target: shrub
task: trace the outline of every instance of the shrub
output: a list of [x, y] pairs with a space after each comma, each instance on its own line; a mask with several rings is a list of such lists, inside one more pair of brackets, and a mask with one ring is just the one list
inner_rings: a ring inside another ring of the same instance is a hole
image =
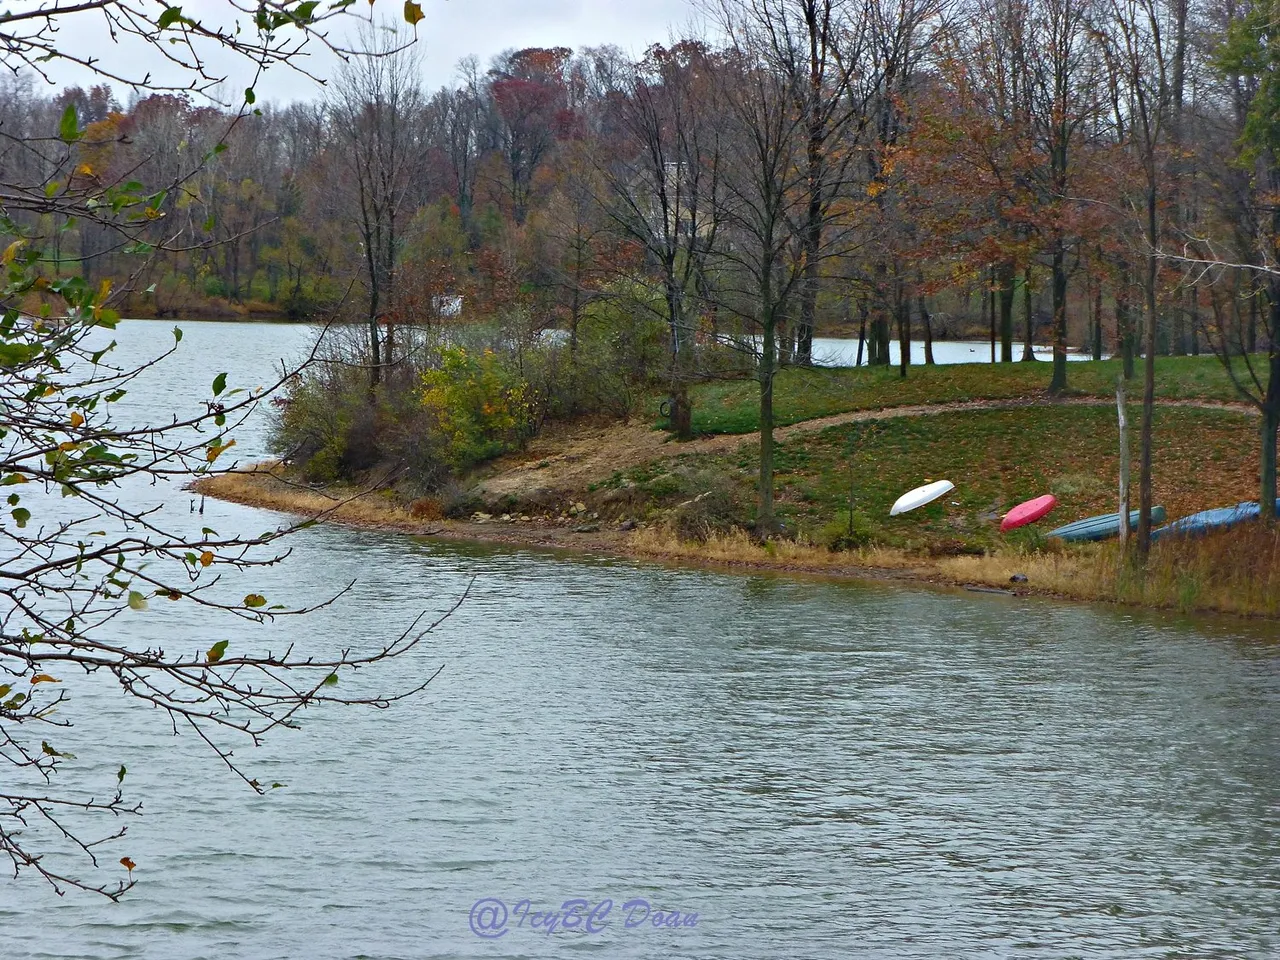
[[420, 405], [433, 420], [440, 439], [443, 458], [457, 469], [463, 469], [517, 446], [531, 435], [531, 421], [525, 381], [505, 370], [496, 352], [487, 349], [477, 354], [459, 346], [441, 347], [439, 367], [422, 372], [418, 397]]
[[723, 489], [713, 488], [688, 501], [681, 503], [672, 512], [672, 523], [675, 534], [682, 540], [704, 543], [715, 533], [726, 533], [735, 526], [735, 508], [731, 497]]
[[817, 543], [833, 551], [839, 551], [855, 549], [868, 545], [875, 541], [878, 531], [875, 523], [861, 510], [850, 511], [846, 509], [838, 511], [831, 520], [822, 527], [817, 536]]

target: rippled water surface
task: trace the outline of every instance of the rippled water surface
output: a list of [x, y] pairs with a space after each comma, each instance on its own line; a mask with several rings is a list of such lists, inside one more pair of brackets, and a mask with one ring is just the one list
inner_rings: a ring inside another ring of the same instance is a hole
[[[423, 696], [386, 712], [316, 711], [260, 749], [237, 751], [258, 778], [288, 786], [257, 798], [188, 736], [175, 738], [161, 718], [94, 687], [78, 694], [68, 776], [108, 789], [121, 762], [147, 811], [106, 859], [129, 853], [140, 883], [119, 906], [84, 895], [59, 900], [33, 880], [0, 881], [0, 956], [100, 958], [817, 957], [1274, 957], [1280, 954], [1280, 651], [1266, 629], [989, 596], [710, 573], [425, 541], [327, 526], [298, 534], [289, 563], [256, 576], [262, 592], [306, 602], [356, 581], [341, 602], [307, 617], [233, 635], [234, 643], [324, 649], [384, 641], [423, 610], [442, 612], [470, 585], [470, 597], [413, 656], [363, 683], [405, 686], [444, 666]], [[243, 382], [306, 340], [298, 328], [190, 324], [183, 345], [235, 344]], [[599, 933], [546, 933], [517, 925], [517, 901], [545, 911], [571, 898], [615, 901]], [[227, 630], [174, 603], [129, 620], [132, 637], [203, 646]], [[695, 927], [625, 929], [625, 900], [698, 915]], [[211, 376], [197, 357], [180, 360], [155, 408], [204, 390]], [[254, 533], [280, 517], [209, 501], [202, 523]], [[483, 897], [505, 901], [508, 932], [490, 941], [471, 931], [472, 906]], [[130, 325], [140, 343], [156, 336], [152, 326]], [[187, 495], [169, 495], [170, 510], [189, 511]], [[261, 435], [249, 430], [243, 446], [260, 453]]]

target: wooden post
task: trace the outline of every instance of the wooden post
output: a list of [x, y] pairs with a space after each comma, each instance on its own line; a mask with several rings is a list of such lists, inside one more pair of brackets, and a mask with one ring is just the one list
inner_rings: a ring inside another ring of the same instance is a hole
[[1121, 375], [1117, 382], [1117, 402], [1120, 442], [1119, 465], [1119, 536], [1122, 547], [1126, 548], [1130, 533], [1129, 520], [1129, 500], [1130, 454], [1128, 422], [1126, 404], [1125, 380]]

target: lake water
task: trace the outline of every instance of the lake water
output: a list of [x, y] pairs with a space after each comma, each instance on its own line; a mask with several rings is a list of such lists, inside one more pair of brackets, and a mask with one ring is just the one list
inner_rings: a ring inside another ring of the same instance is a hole
[[[936, 340], [932, 343], [935, 364], [991, 363], [990, 343], [982, 341], [952, 341]], [[858, 359], [858, 339], [814, 337], [813, 354], [815, 363], [825, 366], [854, 366]], [[925, 345], [923, 341], [911, 341], [909, 363], [920, 364], [925, 363]], [[1052, 361], [1052, 347], [1033, 345], [1033, 355], [1037, 361]], [[890, 342], [890, 365], [897, 365], [900, 361], [900, 347], [897, 339]], [[1015, 362], [1021, 362], [1023, 353], [1022, 341], [1014, 341], [1013, 354]], [[1072, 361], [1092, 359], [1088, 353], [1069, 352], [1066, 357]], [[861, 363], [867, 364], [867, 353], [865, 344]], [[996, 360], [1002, 355], [997, 343]]]
[[[990, 341], [964, 341], [934, 340], [933, 345], [934, 362], [938, 364], [991, 363]], [[815, 337], [813, 341], [813, 362], [820, 366], [856, 366], [859, 360], [858, 338]], [[925, 341], [912, 340], [909, 346], [909, 363], [925, 364]], [[1052, 361], [1053, 351], [1051, 346], [1033, 345], [1033, 355], [1036, 361]], [[745, 349], [759, 350], [760, 337], [744, 340], [725, 336], [723, 342], [746, 344]], [[561, 330], [548, 330], [543, 333], [546, 340], [565, 342], [569, 332]], [[898, 365], [901, 353], [899, 340], [890, 341], [890, 365]], [[1090, 360], [1092, 355], [1077, 351], [1069, 351], [1066, 358], [1071, 361]], [[1014, 362], [1022, 362], [1023, 345], [1020, 340], [1012, 344]], [[864, 366], [868, 363], [867, 347], [864, 342], [861, 362]], [[1001, 354], [997, 343], [997, 361]]]
[[[1280, 646], [1271, 627], [949, 591], [717, 573], [511, 549], [459, 546], [336, 527], [301, 532], [287, 563], [253, 575], [252, 586], [273, 600], [316, 601], [355, 581], [336, 606], [257, 630], [210, 621], [185, 603], [166, 604], [117, 622], [127, 640], [206, 649], [216, 638], [262, 649], [289, 642], [317, 651], [385, 642], [422, 611], [442, 612], [470, 586], [470, 597], [425, 646], [362, 683], [401, 687], [444, 668], [421, 697], [387, 711], [311, 710], [301, 727], [236, 754], [259, 779], [288, 785], [256, 797], [189, 736], [175, 737], [162, 718], [78, 679], [60, 747], [77, 755], [61, 776], [106, 794], [125, 763], [129, 796], [143, 799], [146, 813], [102, 859], [133, 858], [139, 883], [120, 905], [84, 894], [58, 899], [33, 878], [0, 879], [0, 943], [5, 957], [78, 958], [698, 958], [869, 957], [875, 958], [1276, 957], [1280, 951]], [[243, 385], [265, 383], [273, 359], [297, 354], [306, 333], [294, 327], [188, 323], [180, 354], [141, 383], [133, 411], [155, 417], [198, 400], [219, 368]], [[255, 534], [281, 517], [210, 500], [197, 523]], [[532, 915], [585, 899], [599, 933], [532, 930]], [[130, 357], [144, 355], [167, 338], [167, 325], [124, 323], [118, 336]], [[696, 926], [654, 928], [629, 901], [697, 916]], [[140, 488], [126, 494], [188, 515], [189, 495]], [[471, 928], [499, 915], [496, 900], [507, 909], [506, 933], [490, 940]], [[247, 459], [263, 452], [261, 421], [239, 435]]]

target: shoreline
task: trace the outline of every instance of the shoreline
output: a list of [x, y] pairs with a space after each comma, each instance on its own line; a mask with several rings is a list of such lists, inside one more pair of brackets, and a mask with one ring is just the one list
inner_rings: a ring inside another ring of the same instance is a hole
[[[271, 461], [193, 481], [187, 488], [204, 496], [351, 528], [438, 539], [455, 543], [524, 547], [658, 563], [670, 566], [742, 574], [770, 573], [865, 583], [893, 583], [1003, 595], [1013, 598], [1039, 598], [1257, 621], [1280, 619], [1269, 614], [1202, 604], [1183, 607], [1173, 603], [1146, 602], [1100, 592], [1098, 573], [1112, 564], [1108, 545], [1092, 545], [1061, 552], [1000, 553], [984, 556], [925, 556], [887, 547], [839, 552], [783, 540], [760, 545], [744, 533], [713, 537], [704, 543], [680, 540], [659, 526], [638, 523], [630, 530], [615, 522], [538, 518], [482, 521], [416, 517], [402, 503], [380, 494], [344, 488], [317, 488], [290, 482], [278, 476], [279, 464]], [[1015, 573], [1027, 577], [1025, 582], [1010, 582]]]

